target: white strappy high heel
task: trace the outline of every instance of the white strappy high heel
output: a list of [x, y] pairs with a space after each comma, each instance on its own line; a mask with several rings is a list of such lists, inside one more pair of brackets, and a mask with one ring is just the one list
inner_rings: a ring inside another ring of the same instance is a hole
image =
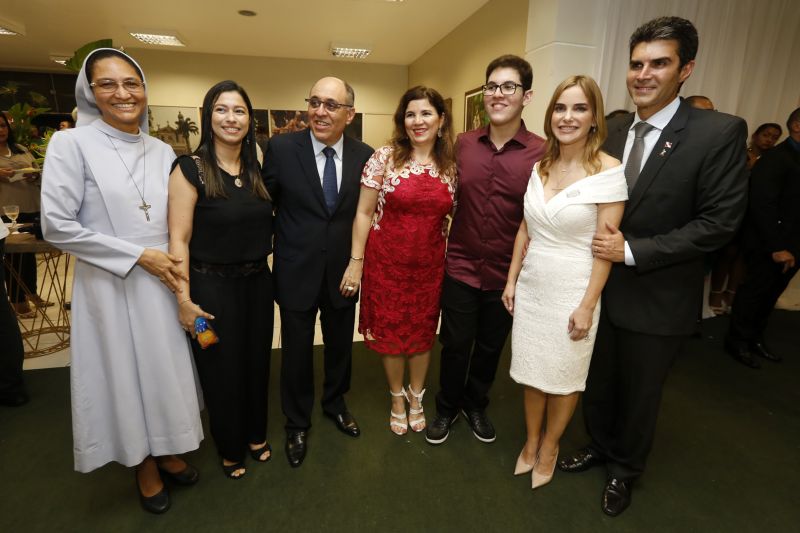
[[[396, 413], [392, 410], [390, 410], [390, 430], [397, 435], [401, 436], [406, 434], [408, 429], [408, 418], [405, 409], [401, 414]], [[401, 391], [396, 393], [390, 390], [390, 395], [393, 397], [404, 397], [407, 401], [408, 397], [404, 388], [401, 388]]]
[[[424, 388], [420, 393], [415, 393], [410, 384], [408, 385], [407, 392], [419, 403], [419, 408], [414, 408], [410, 407], [411, 401], [407, 396], [409, 403], [409, 425], [411, 426], [411, 430], [417, 433], [424, 431], [426, 427], [426, 421], [424, 415], [424, 409], [422, 405], [423, 397], [426, 391]], [[410, 418], [416, 415], [422, 415], [422, 418], [411, 422]]]

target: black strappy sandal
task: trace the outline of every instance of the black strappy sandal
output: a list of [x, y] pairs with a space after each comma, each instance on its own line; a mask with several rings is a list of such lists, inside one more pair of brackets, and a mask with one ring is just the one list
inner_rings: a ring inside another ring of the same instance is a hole
[[[255, 460], [259, 462], [265, 463], [269, 461], [272, 457], [272, 449], [268, 441], [265, 445], [257, 449], [253, 449], [248, 447], [250, 451], [251, 457]], [[261, 457], [265, 452], [269, 452], [269, 456], [264, 460], [261, 459]]]
[[237, 470], [245, 469], [244, 461], [230, 465], [226, 465], [222, 462], [221, 464], [223, 471], [227, 477], [234, 480], [238, 480], [243, 478], [246, 474], [246, 472], [236, 477], [234, 474]]

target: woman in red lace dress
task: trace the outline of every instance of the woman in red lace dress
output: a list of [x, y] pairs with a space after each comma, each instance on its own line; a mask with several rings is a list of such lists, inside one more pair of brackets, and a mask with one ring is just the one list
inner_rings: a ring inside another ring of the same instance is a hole
[[[455, 163], [453, 150], [451, 117], [445, 114], [445, 104], [440, 94], [432, 89], [419, 86], [408, 90], [403, 96], [394, 115], [395, 126], [391, 144], [377, 150], [364, 168], [358, 208], [353, 227], [351, 260], [340, 287], [343, 295], [350, 296], [357, 290], [363, 274], [359, 327], [367, 346], [381, 354], [392, 399], [390, 430], [399, 435], [406, 434], [409, 424], [415, 433], [426, 429], [422, 402], [425, 381], [440, 310], [440, 296], [444, 270], [447, 217], [453, 207], [455, 188]], [[408, 390], [403, 387], [406, 361], [409, 369]], [[406, 414], [405, 401], [409, 401], [409, 414]]]

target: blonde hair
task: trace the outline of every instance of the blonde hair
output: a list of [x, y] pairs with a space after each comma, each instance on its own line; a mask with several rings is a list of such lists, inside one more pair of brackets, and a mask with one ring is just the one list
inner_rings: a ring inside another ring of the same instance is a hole
[[560, 156], [560, 144], [553, 131], [551, 121], [555, 106], [562, 93], [569, 88], [577, 86], [581, 89], [586, 97], [592, 112], [595, 126], [590, 129], [584, 148], [582, 165], [588, 174], [594, 174], [600, 171], [602, 167], [602, 162], [599, 156], [601, 147], [607, 136], [607, 127], [604, 115], [604, 110], [602, 94], [597, 84], [590, 76], [576, 75], [569, 77], [560, 83], [553, 93], [545, 114], [544, 129], [547, 138], [546, 143], [545, 154], [539, 162], [538, 172], [545, 184], [549, 176], [550, 168]]

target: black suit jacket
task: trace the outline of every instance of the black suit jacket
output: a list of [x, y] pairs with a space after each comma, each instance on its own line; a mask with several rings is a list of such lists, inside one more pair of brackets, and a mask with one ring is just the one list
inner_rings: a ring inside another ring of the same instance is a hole
[[338, 201], [333, 213], [329, 213], [325, 202], [309, 129], [298, 132], [279, 135], [270, 138], [265, 154], [262, 173], [276, 209], [273, 271], [276, 287], [276, 302], [286, 309], [299, 311], [309, 309], [316, 305], [321, 285], [326, 280], [332, 303], [336, 309], [353, 304], [357, 298], [345, 298], [340, 293], [338, 287], [348, 263], [351, 249], [352, 226], [358, 201], [362, 169], [374, 150], [363, 142], [345, 136], [342, 156], [342, 178]]
[[[744, 214], [746, 204], [747, 182], [745, 147], [747, 129], [744, 120], [723, 113], [694, 109], [682, 100], [678, 110], [663, 131], [644, 166], [627, 203], [620, 227], [635, 259], [636, 267], [614, 263], [601, 302], [614, 326], [642, 333], [661, 335], [684, 335], [692, 333], [699, 313], [704, 278], [704, 255], [720, 248], [733, 236]], [[604, 146], [605, 151], [622, 161], [627, 134], [635, 115], [629, 114], [609, 121], [609, 135]]]
[[745, 232], [745, 245], [750, 250], [771, 253], [784, 250], [790, 251], [796, 259], [800, 259], [800, 154], [787, 140], [765, 153], [758, 161], [751, 172], [749, 214], [748, 223]]

